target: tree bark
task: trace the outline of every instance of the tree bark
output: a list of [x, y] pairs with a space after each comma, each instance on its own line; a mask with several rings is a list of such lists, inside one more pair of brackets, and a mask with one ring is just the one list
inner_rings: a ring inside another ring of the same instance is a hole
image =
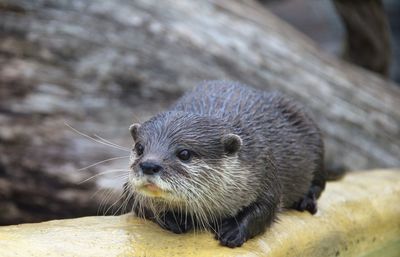
[[[112, 169], [128, 169], [128, 159], [119, 159], [81, 171], [75, 170], [101, 160], [130, 154], [119, 149], [91, 143], [88, 139], [73, 132], [65, 125], [65, 121], [81, 131], [102, 136], [125, 147], [132, 147], [127, 127], [135, 120], [142, 121], [164, 109], [185, 91], [202, 80], [217, 79], [236, 80], [266, 90], [280, 90], [306, 105], [324, 133], [328, 166], [341, 166], [347, 169], [361, 169], [400, 166], [400, 88], [387, 80], [322, 53], [311, 41], [253, 1], [208, 0], [204, 1], [104, 0], [90, 1], [73, 0], [67, 1], [0, 0], [0, 143], [0, 218], [3, 224], [40, 220], [57, 217], [67, 217], [96, 214], [102, 199], [106, 210], [117, 200], [119, 192], [109, 197], [90, 197], [98, 190], [122, 188], [127, 171], [112, 173]], [[77, 184], [94, 174], [105, 171], [109, 173], [93, 178], [91, 184]], [[119, 176], [118, 180], [107, 174]]]

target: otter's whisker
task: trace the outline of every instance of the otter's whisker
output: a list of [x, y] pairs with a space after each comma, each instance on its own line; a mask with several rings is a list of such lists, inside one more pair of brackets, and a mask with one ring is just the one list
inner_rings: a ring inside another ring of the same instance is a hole
[[[134, 201], [132, 205], [131, 212], [135, 213], [137, 216], [142, 218], [146, 219], [145, 215], [143, 215], [140, 204], [141, 198], [141, 196], [140, 195], [136, 195], [134, 198]], [[133, 211], [136, 210], [138, 211]]]
[[[122, 200], [124, 196], [124, 194], [120, 194], [120, 195], [117, 200], [113, 202], [114, 203], [110, 205], [104, 213], [103, 211], [103, 215], [107, 215], [107, 214], [110, 210], [112, 211], [116, 204]], [[125, 179], [128, 177], [124, 177]], [[112, 215], [116, 215], [114, 214], [116, 213], [112, 214]]]
[[[123, 196], [120, 196], [117, 200], [113, 202], [114, 203], [110, 205], [103, 214], [103, 215], [107, 215], [107, 214], [110, 210], [111, 212], [112, 213], [114, 209], [116, 204], [121, 200]], [[110, 214], [113, 215], [115, 214]]]
[[[103, 191], [109, 192], [107, 191], [114, 190], [112, 189], [113, 188], [109, 189], [100, 188], [96, 190], [97, 191], [93, 193], [90, 197], [92, 199], [98, 194]], [[124, 179], [127, 177], [123, 176], [117, 176], [119, 177], [115, 177], [115, 179], [122, 178], [120, 179]], [[101, 203], [98, 205], [101, 206]]]
[[126, 197], [122, 194], [119, 200], [117, 201], [123, 200], [123, 201], [117, 209], [112, 215], [112, 216], [116, 216], [114, 215], [118, 214], [119, 211], [122, 210], [123, 206], [126, 205], [129, 200], [130, 199]]
[[104, 216], [104, 210], [106, 206], [107, 201], [111, 198], [114, 192], [114, 189], [112, 188], [108, 189], [107, 188], [104, 194], [104, 196], [100, 203], [97, 213], [98, 216], [101, 213], [103, 213]]
[[129, 155], [127, 156], [115, 157], [100, 161], [92, 164], [83, 168], [81, 168], [75, 171], [81, 171], [95, 166], [103, 163], [119, 159], [129, 158], [130, 157]]
[[84, 183], [94, 178], [105, 174], [119, 172], [126, 172], [130, 170], [120, 169], [116, 169], [118, 170], [110, 170], [98, 173], [78, 183], [79, 185]]
[[104, 138], [96, 134], [94, 134], [94, 137], [98, 139], [103, 141], [104, 142], [114, 146], [119, 147], [128, 151], [130, 151], [130, 148], [122, 146], [108, 140], [107, 140]]
[[[125, 196], [127, 200], [123, 208], [122, 213], [126, 213], [128, 205], [133, 196], [133, 192], [131, 188], [129, 188], [128, 194], [129, 195]], [[130, 184], [129, 187], [131, 187]], [[125, 193], [126, 195], [126, 192]]]
[[107, 146], [124, 151], [129, 152], [129, 150], [124, 149], [124, 148], [113, 145], [111, 145], [102, 141], [92, 137], [84, 133], [79, 131], [68, 124], [69, 123], [64, 122], [65, 125], [78, 134], [89, 139], [93, 141], [101, 144]]
[[[102, 211], [103, 213], [102, 209], [104, 210], [107, 206], [107, 204], [106, 204], [111, 197], [112, 197], [113, 193], [117, 191], [113, 188], [109, 188], [104, 190], [103, 188], [100, 188], [90, 197], [93, 198], [100, 192], [104, 193], [103, 194], [102, 198], [99, 205], [97, 212], [97, 215], [99, 215]], [[121, 179], [126, 180], [127, 177], [126, 174], [122, 174], [114, 178], [117, 179]]]

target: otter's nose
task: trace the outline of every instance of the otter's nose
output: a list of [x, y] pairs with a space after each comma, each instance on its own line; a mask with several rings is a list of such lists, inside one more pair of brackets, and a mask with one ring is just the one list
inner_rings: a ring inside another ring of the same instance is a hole
[[153, 175], [159, 173], [162, 169], [163, 168], [159, 165], [151, 162], [142, 162], [144, 163], [140, 163], [140, 167], [143, 173], [149, 175]]

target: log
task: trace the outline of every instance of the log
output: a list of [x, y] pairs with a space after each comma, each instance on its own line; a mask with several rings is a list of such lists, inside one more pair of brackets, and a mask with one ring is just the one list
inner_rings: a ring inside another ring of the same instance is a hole
[[321, 197], [319, 211], [316, 215], [294, 211], [282, 213], [278, 222], [272, 225], [265, 233], [247, 241], [242, 247], [234, 248], [222, 247], [210, 231], [189, 232], [185, 234], [175, 234], [161, 228], [153, 222], [127, 215], [111, 217], [86, 217], [77, 219], [57, 220], [42, 223], [0, 227], [0, 246], [2, 257], [29, 256], [33, 257], [52, 256], [96, 257], [105, 256], [161, 256], [216, 256], [227, 257], [262, 256], [285, 257], [347, 257], [362, 256], [397, 257], [400, 250], [400, 206], [395, 203], [400, 201], [399, 170], [378, 170], [367, 173], [354, 172], [341, 181], [329, 184], [325, 193]]
[[[0, 7], [0, 186], [0, 221], [4, 224], [43, 220], [51, 218], [96, 214], [102, 201], [106, 214], [115, 213], [119, 208], [117, 202], [127, 171], [114, 171], [127, 169], [127, 149], [93, 142], [71, 130], [64, 122], [83, 132], [98, 135], [121, 146], [129, 148], [132, 142], [127, 129], [133, 120], [142, 121], [165, 108], [184, 92], [203, 80], [216, 79], [237, 80], [265, 90], [280, 90], [306, 105], [324, 133], [327, 159], [329, 167], [339, 166], [349, 170], [400, 166], [400, 87], [369, 72], [341, 61], [320, 51], [311, 41], [253, 1], [238, 1], [218, 0], [196, 1], [115, 0], [80, 1], [0, 0]], [[111, 157], [122, 157], [81, 171], [76, 170]], [[110, 172], [94, 178], [91, 183], [78, 184], [96, 173]], [[97, 190], [104, 191], [109, 189], [117, 191], [100, 196], [91, 197]]]

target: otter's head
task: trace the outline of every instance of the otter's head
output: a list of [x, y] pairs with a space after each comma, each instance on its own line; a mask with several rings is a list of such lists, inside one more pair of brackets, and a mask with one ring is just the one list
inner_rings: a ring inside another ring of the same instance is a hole
[[213, 118], [178, 112], [167, 112], [156, 116], [142, 124], [134, 124], [130, 126], [130, 131], [134, 141], [134, 145], [131, 155], [131, 161], [130, 188], [139, 200], [135, 199], [137, 205], [156, 203], [159, 207], [163, 202], [165, 208], [180, 208], [189, 212], [218, 215], [222, 216], [235, 214], [246, 202], [255, 200], [246, 195], [232, 197], [232, 195], [249, 188], [249, 181], [238, 158], [242, 145], [242, 139], [237, 135], [233, 133], [233, 129], [226, 125], [223, 121]]

